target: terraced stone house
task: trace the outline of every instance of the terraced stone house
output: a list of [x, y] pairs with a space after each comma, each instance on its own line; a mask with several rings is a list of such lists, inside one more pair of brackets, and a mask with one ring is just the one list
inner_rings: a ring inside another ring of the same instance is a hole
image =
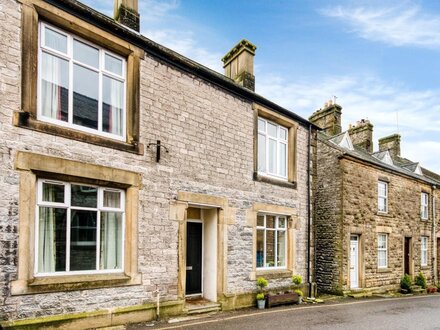
[[302, 275], [308, 285], [313, 279], [312, 219], [309, 204], [316, 126], [254, 92], [253, 60], [256, 46], [243, 40], [223, 58], [225, 75], [219, 74], [140, 35], [136, 0], [115, 1], [115, 19], [106, 16], [74, 0], [0, 0], [0, 197], [0, 323], [3, 328], [18, 326], [68, 326], [74, 328], [105, 326], [154, 319], [157, 307], [163, 316], [191, 312], [191, 298], [197, 297], [209, 309], [233, 309], [254, 304], [255, 278], [262, 275], [269, 279], [269, 290], [290, 285], [292, 274]]
[[439, 209], [438, 204], [440, 176], [401, 156], [400, 143], [401, 136], [396, 134], [379, 140], [379, 151], [373, 151], [373, 125], [367, 120], [362, 120], [341, 133], [341, 119], [342, 107], [329, 101], [324, 108], [318, 110], [309, 119], [324, 130], [318, 134], [318, 147], [315, 213], [316, 255], [316, 278], [318, 290], [323, 292], [346, 293], [352, 291], [378, 292], [398, 289], [401, 277], [406, 273], [413, 277], [421, 272], [425, 275], [429, 283], [437, 282], [438, 277], [439, 229], [438, 231]]

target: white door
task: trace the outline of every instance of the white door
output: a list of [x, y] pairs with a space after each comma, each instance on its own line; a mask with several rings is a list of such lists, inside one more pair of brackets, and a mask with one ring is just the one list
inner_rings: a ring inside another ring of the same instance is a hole
[[358, 288], [359, 286], [359, 282], [358, 284], [359, 278], [359, 269], [358, 265], [359, 265], [358, 261], [359, 251], [358, 252], [359, 243], [358, 245], [359, 239], [357, 235], [352, 235], [350, 239], [350, 288]]

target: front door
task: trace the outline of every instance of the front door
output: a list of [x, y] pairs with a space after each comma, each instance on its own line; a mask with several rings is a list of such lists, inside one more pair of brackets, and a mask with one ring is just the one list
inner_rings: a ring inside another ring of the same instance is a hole
[[404, 248], [404, 274], [410, 274], [410, 264], [411, 242], [411, 238], [409, 237], [405, 237]]
[[359, 236], [355, 235], [351, 235], [350, 242], [350, 288], [354, 289], [359, 287], [359, 254]]
[[187, 222], [187, 239], [186, 262], [186, 295], [202, 294], [202, 241], [203, 224], [200, 222]]

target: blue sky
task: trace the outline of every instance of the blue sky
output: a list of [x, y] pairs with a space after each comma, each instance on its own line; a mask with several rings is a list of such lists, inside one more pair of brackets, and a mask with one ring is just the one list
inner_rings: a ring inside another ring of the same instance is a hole
[[[260, 94], [306, 118], [335, 95], [339, 104], [343, 107], [343, 129], [361, 119], [369, 119], [374, 126], [375, 150], [378, 138], [398, 132], [402, 135], [402, 156], [418, 161], [424, 166], [440, 173], [440, 50], [440, 1], [434, 0], [399, 1], [353, 0], [252, 0], [139, 0], [141, 19], [141, 31], [145, 36], [170, 48], [219, 72], [223, 72], [220, 59], [241, 39], [245, 38], [257, 45], [255, 61], [256, 91]], [[81, 0], [104, 14], [112, 15], [113, 0]]]

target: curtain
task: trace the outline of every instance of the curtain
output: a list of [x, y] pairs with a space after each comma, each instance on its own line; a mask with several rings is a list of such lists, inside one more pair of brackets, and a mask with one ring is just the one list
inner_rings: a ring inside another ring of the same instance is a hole
[[[102, 212], [101, 223], [101, 254], [100, 258], [101, 262], [100, 269], [118, 269], [122, 268], [122, 214], [117, 212]], [[105, 191], [103, 195], [104, 197], [103, 206], [111, 208], [120, 208], [120, 193], [118, 192]]]
[[[50, 207], [40, 207], [39, 214], [39, 245], [38, 268], [38, 272], [49, 273], [55, 271], [55, 258], [56, 254], [55, 235], [55, 209]], [[55, 195], [56, 191], [54, 186], [47, 185], [43, 185], [43, 200], [48, 201], [55, 201]]]
[[54, 118], [61, 120], [62, 119], [62, 115], [61, 111], [62, 107], [61, 100], [62, 102], [61, 93], [62, 87], [61, 76], [61, 72], [62, 60], [54, 56], [47, 54], [43, 52], [43, 56], [42, 75], [42, 89], [41, 93], [42, 103], [42, 114], [47, 117]]
[[116, 80], [110, 78], [110, 99], [109, 132], [118, 135], [122, 135], [122, 119], [123, 97], [123, 84]]

